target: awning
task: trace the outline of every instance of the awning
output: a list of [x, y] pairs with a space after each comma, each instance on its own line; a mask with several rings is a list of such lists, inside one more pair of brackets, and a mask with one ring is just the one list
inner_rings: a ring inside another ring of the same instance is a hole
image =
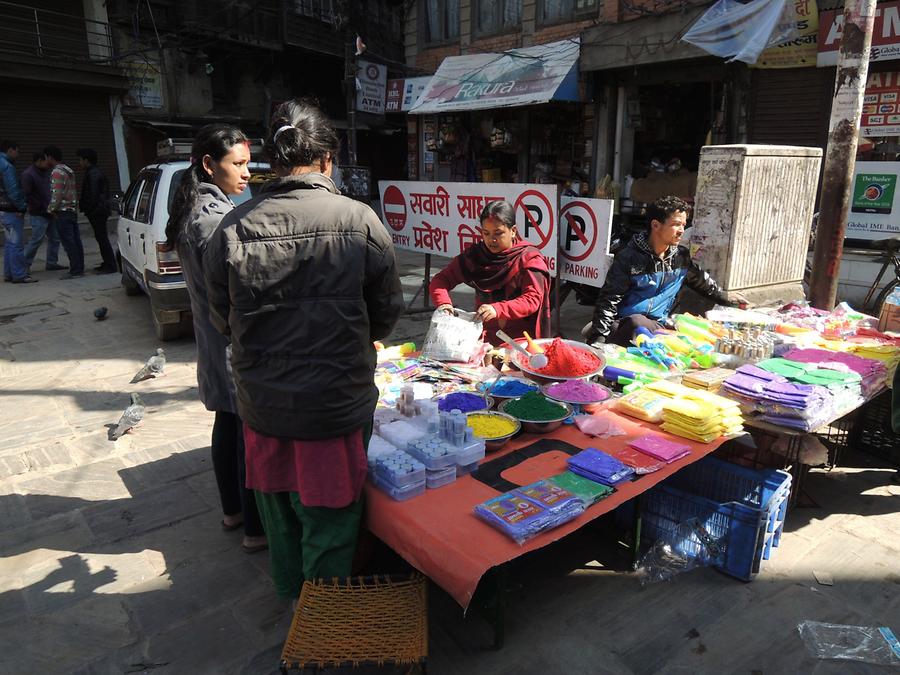
[[525, 48], [511, 50], [501, 53], [484, 53], [445, 58], [417, 103], [409, 110], [410, 114], [425, 114], [540, 104], [553, 100], [566, 101], [579, 101], [577, 64], [580, 51], [580, 38]]

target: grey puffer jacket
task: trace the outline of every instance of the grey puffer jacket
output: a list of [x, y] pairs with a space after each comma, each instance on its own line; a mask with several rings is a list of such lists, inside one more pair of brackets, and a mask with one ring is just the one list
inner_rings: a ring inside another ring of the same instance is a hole
[[339, 195], [333, 182], [322, 174], [311, 173], [274, 180], [264, 186], [259, 196], [228, 213], [210, 242], [204, 260], [211, 317], [218, 330], [230, 335], [239, 416], [253, 429], [266, 435], [297, 439], [321, 439], [343, 436], [370, 423], [378, 396], [373, 378], [376, 360], [373, 341], [388, 336], [403, 309], [403, 298], [391, 238], [373, 211], [364, 204]]
[[236, 412], [235, 389], [229, 359], [229, 340], [211, 324], [204, 271], [204, 255], [209, 241], [224, 216], [234, 208], [228, 197], [213, 183], [201, 183], [199, 187], [199, 198], [177, 241], [177, 248], [189, 294], [198, 354], [197, 361], [197, 373], [200, 399], [209, 411]]

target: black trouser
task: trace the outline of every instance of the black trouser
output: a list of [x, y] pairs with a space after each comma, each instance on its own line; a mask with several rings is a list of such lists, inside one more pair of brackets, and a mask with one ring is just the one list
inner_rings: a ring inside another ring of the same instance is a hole
[[616, 344], [625, 347], [633, 346], [632, 341], [636, 330], [640, 327], [645, 328], [652, 332], [658, 330], [663, 327], [656, 321], [641, 314], [634, 314], [618, 320], [617, 324], [615, 324], [606, 341], [607, 343]]
[[88, 218], [93, 230], [94, 236], [98, 244], [102, 258], [102, 264], [105, 269], [114, 271], [118, 269], [113, 249], [109, 240], [108, 231], [108, 215], [89, 215]]
[[211, 449], [212, 461], [224, 514], [229, 516], [241, 513], [243, 517], [245, 535], [249, 537], [262, 536], [264, 532], [258, 511], [253, 490], [246, 488], [245, 452], [241, 419], [233, 413], [216, 411], [212, 434]]

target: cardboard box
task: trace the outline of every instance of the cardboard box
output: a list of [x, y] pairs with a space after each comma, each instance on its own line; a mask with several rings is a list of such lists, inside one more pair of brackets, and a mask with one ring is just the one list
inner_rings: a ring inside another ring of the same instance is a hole
[[879, 318], [878, 329], [883, 332], [900, 332], [900, 305], [890, 303], [886, 300], [882, 308]]

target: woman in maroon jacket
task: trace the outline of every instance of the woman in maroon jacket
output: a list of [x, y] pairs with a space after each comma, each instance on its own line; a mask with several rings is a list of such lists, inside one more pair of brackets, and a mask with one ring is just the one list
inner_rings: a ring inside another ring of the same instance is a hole
[[453, 307], [449, 291], [463, 283], [475, 288], [477, 314], [484, 324], [488, 340], [496, 346], [503, 342], [496, 337], [496, 330], [501, 329], [515, 338], [527, 331], [534, 337], [549, 337], [549, 290], [550, 276], [546, 261], [538, 249], [529, 243], [520, 240], [516, 230], [514, 208], [506, 201], [501, 200], [488, 203], [480, 215], [482, 242], [470, 247], [452, 260], [450, 264], [433, 278], [430, 285], [430, 293], [432, 300], [439, 310], [452, 311]]

